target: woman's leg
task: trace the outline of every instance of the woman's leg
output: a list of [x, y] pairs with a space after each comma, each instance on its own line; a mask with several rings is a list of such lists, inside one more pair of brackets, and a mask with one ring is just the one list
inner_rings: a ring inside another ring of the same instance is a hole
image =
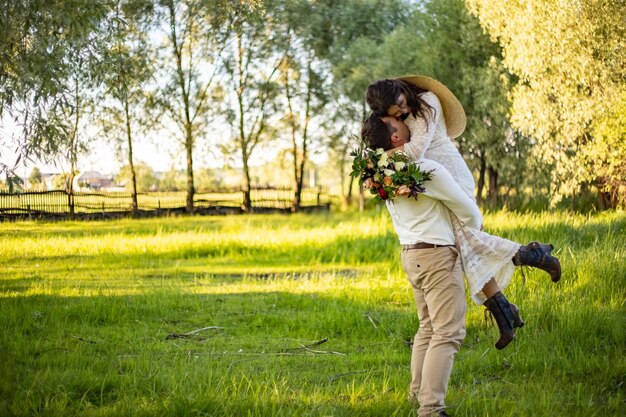
[[491, 312], [498, 326], [500, 333], [500, 338], [496, 344], [496, 349], [502, 349], [515, 339], [515, 328], [524, 326], [524, 322], [520, 317], [518, 308], [513, 304], [509, 303], [496, 282], [494, 277], [483, 287], [482, 292], [487, 298], [484, 304], [487, 309]]
[[493, 278], [487, 282], [483, 288], [482, 291], [486, 298], [490, 298], [494, 296], [496, 293], [501, 291], [499, 287], [495, 278]]

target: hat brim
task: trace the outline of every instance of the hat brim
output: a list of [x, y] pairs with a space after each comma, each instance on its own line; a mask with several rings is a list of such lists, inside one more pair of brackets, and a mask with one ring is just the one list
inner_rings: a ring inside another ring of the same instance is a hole
[[462, 105], [453, 93], [442, 83], [430, 77], [419, 75], [398, 77], [397, 79], [407, 82], [434, 93], [438, 98], [442, 106], [447, 133], [450, 138], [457, 138], [464, 132], [466, 125], [466, 116]]

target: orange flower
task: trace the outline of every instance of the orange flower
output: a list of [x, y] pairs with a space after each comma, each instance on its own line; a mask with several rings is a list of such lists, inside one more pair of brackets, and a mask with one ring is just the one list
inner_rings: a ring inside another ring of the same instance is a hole
[[389, 186], [391, 186], [393, 184], [393, 180], [388, 176], [385, 176], [383, 180], [384, 185]]

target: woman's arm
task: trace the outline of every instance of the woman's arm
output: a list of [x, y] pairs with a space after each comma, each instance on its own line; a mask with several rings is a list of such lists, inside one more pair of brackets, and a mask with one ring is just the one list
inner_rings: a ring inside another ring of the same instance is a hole
[[423, 157], [425, 152], [428, 148], [433, 138], [438, 123], [442, 113], [442, 109], [439, 100], [435, 94], [431, 92], [427, 92], [420, 97], [432, 108], [426, 108], [424, 112], [426, 118], [416, 117], [411, 114], [404, 120], [411, 134], [411, 141], [404, 145], [404, 150], [411, 160], [416, 161]]
[[386, 153], [390, 156], [396, 153], [397, 152], [405, 152], [405, 145], [400, 145], [400, 146], [387, 150]]

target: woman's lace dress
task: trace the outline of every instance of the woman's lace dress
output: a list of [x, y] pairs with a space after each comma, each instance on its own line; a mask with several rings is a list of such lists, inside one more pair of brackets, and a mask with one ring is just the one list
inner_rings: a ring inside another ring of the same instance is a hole
[[[482, 288], [491, 278], [495, 278], [500, 288], [504, 289], [510, 281], [515, 268], [512, 259], [521, 246], [517, 243], [471, 228], [460, 222], [454, 214], [450, 212], [457, 248], [461, 256], [463, 268], [472, 299], [478, 304], [483, 304], [486, 298], [482, 292]], [[448, 136], [440, 102], [436, 95], [430, 91], [420, 96], [433, 110], [426, 109], [425, 114], [428, 120], [410, 115], [405, 121], [411, 133], [411, 141], [404, 145], [405, 152], [412, 160], [416, 161], [422, 157], [433, 160], [445, 167], [463, 190], [474, 200], [474, 180], [470, 171], [455, 145]]]

